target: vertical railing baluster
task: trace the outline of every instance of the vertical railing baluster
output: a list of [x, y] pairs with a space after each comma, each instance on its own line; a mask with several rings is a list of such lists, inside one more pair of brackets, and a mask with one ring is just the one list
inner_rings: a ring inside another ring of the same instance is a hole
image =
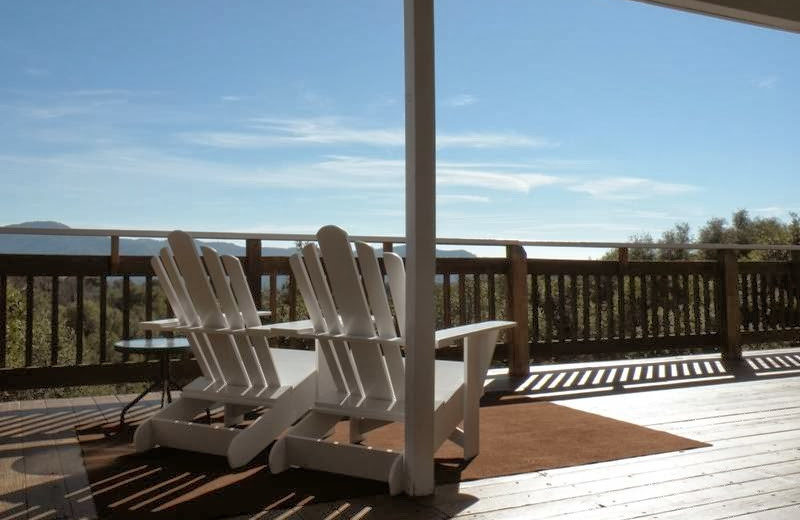
[[540, 313], [539, 290], [539, 277], [535, 272], [529, 276], [531, 276], [531, 293], [530, 297], [531, 303], [532, 323], [531, 335], [532, 333], [533, 343], [538, 343], [540, 340]]
[[101, 274], [100, 279], [99, 310], [99, 350], [100, 362], [103, 363], [107, 361], [107, 307], [107, 276]]
[[661, 298], [663, 311], [662, 312], [662, 328], [663, 336], [669, 336], [672, 332], [673, 321], [672, 320], [672, 307], [671, 302], [672, 294], [671, 275], [663, 275], [661, 278], [662, 284], [659, 289], [662, 289]]
[[659, 311], [661, 306], [661, 297], [660, 282], [662, 277], [658, 275], [650, 275], [651, 285], [651, 306], [653, 317], [653, 337], [660, 337], [662, 334], [662, 316]]
[[690, 327], [690, 316], [689, 293], [689, 283], [688, 274], [685, 273], [681, 275], [681, 284], [682, 288], [681, 293], [683, 323], [684, 334], [689, 335], [691, 334]]
[[752, 324], [752, 328], [755, 332], [761, 330], [760, 307], [759, 301], [760, 297], [758, 289], [759, 287], [758, 273], [752, 273], [750, 276], [750, 297], [752, 306], [750, 320]]
[[51, 282], [51, 348], [50, 365], [58, 365], [59, 337], [59, 276], [53, 276]]
[[745, 330], [751, 330], [753, 324], [752, 305], [750, 301], [750, 275], [746, 273], [739, 273], [739, 286], [741, 291], [742, 297], [739, 302], [742, 312], [742, 327]]
[[[148, 274], [145, 279], [145, 320], [150, 321], [153, 319], [153, 276]], [[152, 338], [152, 333], [149, 329], [145, 333], [145, 338], [149, 339]]]
[[552, 276], [549, 274], [544, 274], [544, 285], [545, 291], [544, 300], [545, 320], [544, 319], [545, 344], [552, 345], [552, 335], [554, 323], [554, 306], [552, 294]]
[[588, 341], [592, 338], [590, 322], [590, 278], [588, 274], [582, 274], [582, 282], [583, 324], [583, 332], [582, 336], [584, 341]]
[[76, 340], [76, 364], [79, 365], [83, 363], [83, 358], [84, 322], [84, 280], [83, 276], [78, 276], [76, 280], [76, 328], [75, 332]]
[[487, 286], [489, 309], [489, 320], [496, 320], [496, 304], [495, 281], [495, 273], [489, 273], [487, 277]]
[[692, 277], [693, 297], [693, 302], [694, 334], [697, 335], [701, 334], [700, 309], [700, 297], [699, 280], [699, 276], [696, 272]]
[[[630, 292], [628, 293], [630, 297], [630, 303], [628, 307], [630, 309], [631, 323], [630, 337], [636, 339], [638, 336], [637, 332], [642, 321], [640, 316], [641, 308], [641, 303], [636, 295], [636, 275], [632, 274], [628, 276], [628, 282], [630, 285]], [[644, 333], [642, 333], [642, 337], [644, 337]]]
[[565, 282], [563, 273], [559, 273], [557, 278], [558, 288], [558, 312], [557, 329], [556, 329], [558, 340], [561, 344], [564, 342], [567, 323], [565, 305]]
[[607, 279], [606, 303], [608, 312], [607, 328], [607, 336], [609, 341], [613, 340], [615, 336], [615, 310], [614, 305], [615, 285], [614, 281], [616, 277], [608, 276]]
[[473, 283], [473, 313], [472, 322], [477, 323], [481, 321], [482, 310], [481, 291], [481, 277], [480, 273], [475, 273], [472, 275]]
[[278, 297], [277, 276], [277, 272], [274, 268], [270, 273], [270, 292], [269, 297], [271, 317], [271, 322], [279, 322], [278, 311]]
[[596, 335], [595, 339], [599, 341], [603, 339], [603, 322], [602, 315], [603, 285], [602, 275], [601, 274], [594, 275], [595, 280], [596, 300], [595, 305]]
[[767, 277], [766, 273], [759, 273], [759, 288], [760, 310], [760, 316], [759, 318], [761, 326], [761, 330], [765, 331], [769, 330], [767, 294], [768, 286]]
[[7, 278], [5, 274], [0, 275], [0, 368], [6, 368], [7, 348]]
[[780, 309], [780, 325], [782, 329], [786, 329], [789, 320], [787, 319], [788, 309], [791, 305], [791, 301], [788, 294], [788, 273], [781, 273], [779, 277], [779, 283]]
[[467, 323], [467, 316], [466, 293], [466, 278], [464, 273], [458, 273], [457, 277], [458, 281], [458, 290], [459, 312], [459, 317], [460, 325]]
[[33, 327], [34, 305], [34, 278], [30, 275], [26, 277], [26, 313], [25, 336], [25, 366], [32, 366], [33, 340]]
[[617, 277], [617, 302], [618, 318], [618, 335], [619, 339], [625, 339], [627, 326], [626, 320], [625, 297], [625, 276], [621, 269]]
[[443, 299], [443, 313], [444, 327], [449, 328], [452, 323], [451, 319], [450, 294], [450, 273], [444, 273], [443, 276], [442, 297]]
[[573, 342], [578, 340], [578, 308], [577, 285], [578, 276], [574, 273], [570, 275], [570, 289], [571, 305], [570, 309], [571, 339]]
[[671, 277], [671, 288], [673, 315], [674, 324], [673, 325], [674, 330], [673, 334], [679, 336], [683, 334], [682, 321], [681, 314], [682, 310], [681, 305], [681, 278], [679, 274], [673, 274]]
[[647, 339], [650, 335], [652, 321], [647, 310], [652, 308], [649, 303], [650, 301], [648, 298], [648, 290], [647, 275], [643, 273], [640, 276], [640, 299], [641, 321], [642, 337]]
[[[123, 277], [123, 292], [122, 311], [123, 315], [122, 322], [122, 339], [130, 339], [130, 280], [128, 274]], [[129, 358], [129, 353], [123, 353], [123, 361], [127, 362]]]
[[704, 332], [708, 334], [716, 331], [712, 323], [711, 316], [712, 300], [711, 298], [710, 287], [714, 280], [714, 276], [703, 275], [702, 283], [703, 293], [704, 326]]
[[297, 321], [297, 287], [295, 281], [294, 275], [289, 275], [289, 302], [288, 300], [289, 308], [289, 321]]

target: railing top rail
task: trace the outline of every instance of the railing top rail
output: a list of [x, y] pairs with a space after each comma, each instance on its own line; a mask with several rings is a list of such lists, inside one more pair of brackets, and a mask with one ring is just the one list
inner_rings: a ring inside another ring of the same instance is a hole
[[[441, 237], [436, 239], [436, 243], [442, 245], [501, 246], [515, 245], [535, 247], [618, 249], [622, 248], [635, 249], [721, 250], [775, 250], [800, 251], [800, 245], [752, 244], [716, 244], [700, 243], [678, 244], [613, 242], [567, 241], [542, 241], [518, 239], [456, 238]], [[115, 229], [0, 227], [0, 235], [92, 236], [101, 237], [151, 238], [166, 238], [171, 231], [164, 230]], [[203, 239], [232, 240], [245, 240], [252, 239], [287, 242], [316, 240], [316, 236], [311, 234], [256, 233], [236, 232], [188, 231], [194, 238]], [[402, 236], [364, 235], [353, 235], [353, 239], [371, 243], [405, 243], [406, 238]]]

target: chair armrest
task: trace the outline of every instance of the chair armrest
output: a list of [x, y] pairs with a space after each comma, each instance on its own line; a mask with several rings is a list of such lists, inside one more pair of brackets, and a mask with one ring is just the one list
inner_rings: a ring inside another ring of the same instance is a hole
[[152, 320], [139, 322], [139, 326], [146, 331], [159, 331], [172, 330], [180, 326], [180, 324], [177, 318], [166, 318], [168, 319]]
[[301, 321], [288, 322], [262, 325], [258, 326], [239, 329], [232, 331], [233, 334], [246, 336], [251, 335], [268, 336], [305, 337], [314, 333], [312, 324], [310, 320], [299, 320]]
[[446, 346], [456, 340], [483, 333], [515, 327], [517, 322], [496, 320], [464, 325], [435, 331], [436, 348]]

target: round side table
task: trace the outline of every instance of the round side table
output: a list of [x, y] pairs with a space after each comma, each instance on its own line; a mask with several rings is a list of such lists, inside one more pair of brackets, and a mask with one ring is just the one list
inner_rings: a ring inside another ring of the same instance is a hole
[[117, 352], [130, 354], [157, 355], [159, 359], [160, 370], [158, 379], [122, 409], [120, 416], [120, 430], [124, 425], [125, 413], [148, 393], [160, 387], [162, 391], [161, 404], [162, 409], [166, 401], [171, 404], [171, 397], [170, 386], [178, 388], [170, 378], [169, 359], [170, 355], [186, 353], [191, 350], [190, 344], [186, 338], [170, 338], [158, 337], [160, 338], [124, 340], [114, 342], [114, 348]]

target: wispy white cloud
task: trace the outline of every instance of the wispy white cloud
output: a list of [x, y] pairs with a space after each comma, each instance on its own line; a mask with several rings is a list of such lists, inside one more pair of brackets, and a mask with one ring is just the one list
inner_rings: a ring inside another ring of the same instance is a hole
[[645, 178], [631, 177], [608, 177], [576, 183], [568, 188], [572, 191], [586, 193], [596, 198], [611, 200], [633, 200], [647, 198], [655, 196], [668, 196], [686, 194], [700, 190], [699, 186], [676, 183], [667, 183]]
[[768, 76], [758, 79], [754, 81], [754, 85], [759, 88], [766, 89], [771, 89], [775, 87], [777, 83], [779, 78], [773, 75], [772, 76]]
[[224, 95], [220, 97], [220, 100], [224, 102], [236, 102], [242, 100], [241, 96], [228, 95]]
[[[294, 119], [257, 118], [250, 120], [247, 131], [236, 131], [186, 132], [178, 135], [181, 140], [190, 144], [210, 147], [236, 149], [253, 149], [297, 145], [324, 145], [343, 144], [388, 147], [399, 147], [405, 144], [405, 131], [401, 128], [375, 128], [359, 127], [345, 123], [337, 118], [316, 118]], [[532, 148], [547, 148], [559, 145], [546, 139], [515, 133], [476, 133], [442, 134], [437, 135], [437, 147], [442, 148], [504, 148], [509, 147]]]
[[83, 107], [75, 106], [53, 106], [49, 107], [32, 107], [24, 110], [30, 118], [39, 120], [56, 119], [83, 113], [85, 111]]
[[23, 70], [25, 74], [30, 76], [39, 77], [47, 76], [51, 73], [46, 69], [38, 67], [28, 67]]
[[490, 197], [476, 195], [454, 194], [442, 194], [437, 196], [437, 203], [487, 203], [491, 201]]
[[475, 104], [478, 100], [477, 97], [470, 94], [459, 94], [445, 99], [443, 102], [444, 105], [450, 107], [461, 107]]
[[754, 213], [764, 215], [772, 217], [777, 217], [786, 215], [793, 212], [797, 212], [799, 208], [790, 208], [779, 206], [767, 206], [769, 207], [756, 208], [751, 211]]

